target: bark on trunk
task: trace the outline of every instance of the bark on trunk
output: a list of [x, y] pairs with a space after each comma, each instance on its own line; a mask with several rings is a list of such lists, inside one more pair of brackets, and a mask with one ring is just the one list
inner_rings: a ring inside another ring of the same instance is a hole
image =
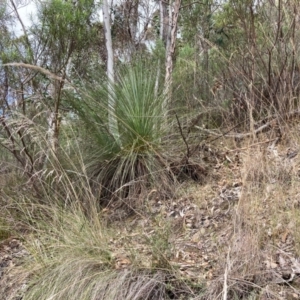
[[165, 76], [164, 95], [165, 99], [164, 102], [164, 106], [166, 110], [168, 110], [167, 109], [172, 97], [172, 81], [173, 63], [173, 59], [175, 51], [176, 43], [177, 32], [177, 28], [179, 13], [181, 2], [181, 0], [175, 0], [173, 14], [172, 11], [172, 1], [170, 0], [170, 5], [169, 9], [170, 9], [169, 13], [171, 21], [170, 32], [169, 43], [167, 43], [166, 56], [166, 72]]

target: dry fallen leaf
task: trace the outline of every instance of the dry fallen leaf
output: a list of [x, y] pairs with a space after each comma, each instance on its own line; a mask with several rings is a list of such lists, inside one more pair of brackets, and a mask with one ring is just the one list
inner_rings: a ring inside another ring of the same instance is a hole
[[128, 258], [124, 257], [121, 257], [117, 259], [115, 263], [115, 269], [120, 270], [118, 269], [123, 269], [127, 267], [131, 264], [131, 262]]

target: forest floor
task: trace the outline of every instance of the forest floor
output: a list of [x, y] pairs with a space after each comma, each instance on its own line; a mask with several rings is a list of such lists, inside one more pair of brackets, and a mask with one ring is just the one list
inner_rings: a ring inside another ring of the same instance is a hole
[[[124, 220], [110, 219], [117, 213], [106, 209], [103, 213], [106, 223], [114, 232], [108, 243], [113, 259], [111, 268], [118, 272], [123, 272], [132, 268], [143, 270], [167, 270], [176, 280], [169, 280], [170, 290], [164, 299], [300, 299], [300, 152], [299, 123], [282, 129], [283, 135], [279, 142], [271, 132], [261, 134], [257, 140], [244, 140], [238, 144], [232, 139], [224, 137], [199, 149], [198, 159], [207, 170], [208, 174], [203, 182], [183, 182], [177, 186], [176, 196], [170, 199], [161, 199], [155, 190], [151, 191], [147, 197], [145, 212], [132, 215]], [[28, 269], [23, 267], [23, 263], [31, 256], [26, 237], [9, 236], [0, 242], [0, 300], [21, 299], [28, 288]]]

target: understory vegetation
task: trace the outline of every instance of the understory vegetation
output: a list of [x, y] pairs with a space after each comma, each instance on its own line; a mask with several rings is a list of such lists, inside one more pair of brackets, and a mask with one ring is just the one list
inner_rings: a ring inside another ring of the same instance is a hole
[[5, 299], [151, 300], [176, 299], [206, 300], [245, 299], [300, 299], [300, 188], [299, 87], [300, 11], [296, 0], [168, 1], [106, 1], [80, 0], [75, 2], [56, 0], [35, 3], [34, 17], [31, 23], [23, 22], [20, 3], [11, 1], [0, 5], [0, 300]]

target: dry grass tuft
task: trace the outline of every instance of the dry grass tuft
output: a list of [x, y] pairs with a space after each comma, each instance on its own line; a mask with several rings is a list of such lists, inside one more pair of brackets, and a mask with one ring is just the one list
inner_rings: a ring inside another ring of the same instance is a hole
[[[288, 264], [293, 262], [299, 255], [299, 234], [298, 229], [300, 217], [298, 209], [299, 197], [299, 178], [297, 165], [299, 161], [297, 154], [291, 155], [291, 149], [297, 149], [298, 137], [291, 136], [292, 145], [276, 145], [249, 147], [241, 156], [242, 163], [240, 169], [240, 174], [242, 182], [242, 188], [240, 198], [231, 214], [232, 230], [232, 235], [226, 246], [222, 251], [223, 255], [218, 262], [218, 275], [210, 283], [206, 292], [202, 299], [263, 299], [267, 295], [273, 299], [280, 299], [278, 285], [269, 283], [284, 281], [283, 277], [284, 267], [288, 268]], [[296, 294], [298, 289], [290, 289]]]
[[[65, 210], [53, 206], [51, 210], [52, 219], [45, 222], [40, 221], [36, 224], [32, 236], [26, 240], [27, 247], [34, 259], [28, 262], [28, 268], [31, 273], [30, 285], [24, 299], [127, 299], [180, 299], [180, 295], [186, 295], [191, 293], [188, 286], [176, 278], [175, 274], [165, 260], [166, 243], [164, 235], [148, 241], [150, 250], [152, 246], [153, 263], [150, 268], [143, 268], [142, 264], [138, 265], [134, 263], [134, 258], [137, 262], [140, 258], [138, 252], [134, 252], [135, 257], [127, 259], [125, 254], [122, 254], [124, 250], [130, 253], [130, 249], [118, 249], [116, 244], [119, 238], [115, 235], [114, 231], [103, 226], [98, 220], [100, 216], [94, 216], [93, 220], [87, 218], [81, 210]], [[163, 257], [164, 262], [160, 261]]]
[[[168, 280], [168, 276], [162, 271], [154, 273], [146, 271], [141, 271], [137, 272], [129, 269], [118, 271], [100, 271], [99, 266], [81, 260], [67, 263], [54, 269], [45, 276], [44, 280], [40, 280], [32, 290], [27, 295], [25, 299], [95, 299], [120, 299], [129, 300], [150, 299], [154, 300], [163, 299], [172, 299], [173, 295], [180, 294], [180, 290], [176, 291], [170, 291], [167, 284]], [[170, 292], [170, 297], [167, 296]]]

